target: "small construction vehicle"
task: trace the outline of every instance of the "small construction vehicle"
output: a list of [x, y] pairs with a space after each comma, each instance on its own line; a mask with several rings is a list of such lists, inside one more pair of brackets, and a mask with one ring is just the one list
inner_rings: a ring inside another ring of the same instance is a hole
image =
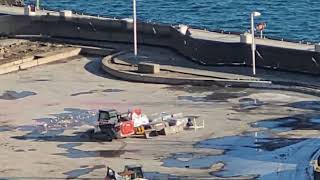
[[90, 132], [90, 137], [103, 140], [112, 141], [113, 139], [117, 139], [126, 137], [130, 136], [134, 134], [134, 125], [132, 120], [128, 118], [125, 114], [121, 114], [115, 110], [113, 109], [109, 109], [111, 110], [99, 110], [98, 119], [98, 124], [94, 130]]
[[105, 179], [106, 180], [147, 180], [145, 179], [144, 179], [144, 175], [142, 170], [142, 166], [140, 165], [126, 165], [123, 172], [116, 173], [114, 170], [109, 167], [107, 167], [107, 173]]

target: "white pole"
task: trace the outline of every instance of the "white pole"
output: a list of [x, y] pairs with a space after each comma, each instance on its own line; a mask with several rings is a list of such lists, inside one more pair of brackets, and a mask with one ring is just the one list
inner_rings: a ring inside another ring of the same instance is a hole
[[254, 28], [254, 13], [251, 13], [251, 26], [252, 42], [251, 46], [252, 54], [252, 61], [253, 71], [253, 75], [256, 75], [256, 69], [255, 65], [256, 67], [255, 56], [255, 43]]
[[40, 7], [40, 2], [39, 1], [41, 0], [36, 0], [36, 9], [38, 9], [39, 11]]
[[260, 38], [263, 39], [263, 31], [261, 29], [260, 34]]
[[134, 31], [134, 55], [137, 56], [137, 24], [136, 20], [137, 22], [136, 15], [136, 0], [133, 0], [133, 15]]

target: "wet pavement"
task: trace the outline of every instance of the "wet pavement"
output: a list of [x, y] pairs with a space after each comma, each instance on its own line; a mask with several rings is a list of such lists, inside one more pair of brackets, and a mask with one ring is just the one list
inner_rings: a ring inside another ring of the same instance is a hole
[[64, 156], [70, 158], [88, 158], [93, 157], [110, 158], [119, 157], [124, 154], [128, 152], [133, 153], [140, 151], [138, 150], [124, 150], [120, 149], [110, 150], [95, 150], [91, 151], [81, 150], [75, 147], [78, 147], [82, 145], [84, 143], [65, 143], [67, 144], [62, 144], [58, 145], [59, 148], [66, 149], [66, 153], [58, 153], [53, 155], [57, 155]]
[[12, 126], [6, 125], [2, 125], [4, 126], [0, 126], [0, 132], [3, 132], [10, 131], [14, 130], [14, 127]]
[[5, 91], [0, 97], [0, 99], [5, 100], [15, 100], [24, 98], [29, 96], [33, 96], [37, 94], [37, 93], [29, 91], [23, 91], [19, 92], [15, 91]]
[[316, 111], [320, 110], [320, 101], [302, 101], [298, 102], [295, 102], [287, 105], [290, 107], [302, 109], [309, 110], [316, 110]]
[[62, 173], [68, 176], [67, 177], [66, 179], [76, 179], [80, 176], [82, 176], [90, 173], [94, 171], [94, 170], [101, 169], [105, 168], [105, 165], [96, 165], [92, 167], [86, 167], [88, 166], [82, 167], [81, 167], [78, 169], [73, 170]]
[[76, 140], [82, 138], [82, 135], [74, 136], [70, 136], [70, 137], [61, 135], [65, 130], [72, 129], [76, 129], [84, 125], [88, 125], [93, 126], [96, 124], [97, 118], [97, 111], [92, 110], [88, 110], [73, 108], [65, 108], [63, 113], [55, 114], [50, 114], [51, 117], [36, 119], [34, 119], [34, 123], [30, 125], [24, 125], [13, 128], [19, 131], [23, 131], [27, 132], [25, 135], [12, 137], [21, 140], [44, 140], [59, 141], [60, 139], [62, 142], [64, 137], [67, 141]]
[[217, 86], [207, 86], [203, 87], [197, 86], [193, 86], [187, 85], [189, 86], [170, 86], [165, 88], [171, 91], [180, 91], [185, 92], [192, 95], [187, 95], [177, 96], [178, 100], [188, 101], [195, 102], [226, 102], [230, 99], [238, 98], [250, 95], [253, 91], [249, 89], [239, 88], [224, 88]]
[[240, 99], [239, 100], [239, 106], [237, 106], [233, 107], [234, 110], [239, 111], [248, 111], [256, 109], [264, 105], [265, 105], [267, 104], [263, 102], [258, 99], [248, 98], [242, 98]]
[[103, 90], [93, 90], [82, 92], [75, 93], [70, 95], [70, 96], [74, 96], [85, 95], [97, 93], [101, 92], [104, 93], [110, 93], [121, 92], [125, 90], [117, 89], [105, 89]]
[[[194, 147], [199, 148], [220, 149], [225, 151], [220, 155], [208, 155], [189, 153], [182, 153], [174, 154], [163, 161], [163, 166], [168, 167], [173, 167], [199, 169], [210, 169], [214, 164], [223, 163], [224, 167], [219, 172], [212, 172], [212, 175], [225, 178], [248, 176], [261, 179], [305, 179], [312, 178], [312, 168], [310, 162], [320, 146], [320, 139], [316, 138], [289, 138], [278, 134], [300, 129], [301, 130], [320, 130], [320, 115], [305, 116], [301, 115], [299, 116], [259, 121], [249, 125], [255, 128], [259, 128], [259, 130], [254, 132], [245, 132], [239, 135], [210, 139], [199, 142]], [[310, 117], [308, 118], [300, 118], [302, 117]]]

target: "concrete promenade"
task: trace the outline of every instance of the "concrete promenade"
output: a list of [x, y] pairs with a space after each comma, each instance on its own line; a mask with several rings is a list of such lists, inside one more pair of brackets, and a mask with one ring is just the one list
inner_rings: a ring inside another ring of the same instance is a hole
[[[231, 43], [239, 43], [240, 41], [240, 36], [238, 35], [219, 33], [206, 31], [202, 30], [194, 29], [189, 29], [190, 33], [191, 33], [191, 37], [199, 39], [204, 39], [214, 41], [224, 42]], [[297, 43], [282, 41], [268, 39], [264, 39], [256, 38], [256, 44], [259, 45], [270, 46], [275, 47], [292, 49], [310, 51], [314, 51], [314, 45], [310, 45]]]
[[[192, 37], [196, 39], [202, 39], [221, 42], [234, 43], [239, 43], [240, 41], [240, 37], [239, 35], [220, 33], [215, 32], [211, 32], [203, 30], [189, 28], [189, 31]], [[267, 39], [261, 39], [257, 38], [256, 41], [256, 45], [260, 45], [283, 48], [300, 50], [309, 51], [314, 51], [314, 45], [309, 45], [305, 44], [288, 42], [275, 40]], [[23, 15], [24, 13], [24, 9], [20, 7], [15, 7], [1, 6], [0, 4], [0, 14], [19, 15]], [[59, 15], [59, 13], [57, 12], [45, 10], [41, 10], [37, 12], [41, 15], [45, 15], [50, 12], [50, 15]], [[81, 15], [75, 14], [75, 16], [79, 17], [102, 18], [102, 17], [91, 16], [85, 15]], [[104, 18], [107, 19], [109, 18]]]

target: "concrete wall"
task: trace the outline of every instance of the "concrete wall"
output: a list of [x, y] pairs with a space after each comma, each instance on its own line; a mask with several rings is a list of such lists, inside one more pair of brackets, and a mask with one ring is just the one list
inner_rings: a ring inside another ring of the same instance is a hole
[[[0, 16], [0, 34], [7, 35], [48, 35], [54, 37], [72, 38], [86, 40], [107, 41], [129, 43], [133, 42], [132, 28], [132, 24], [123, 20], [107, 20], [92, 18], [82, 18], [76, 17], [70, 18], [66, 18], [55, 16], [36, 16], [32, 17], [26, 16]], [[250, 46], [242, 43], [228, 43], [199, 39], [195, 39], [187, 35], [183, 35], [173, 27], [169, 26], [145, 23], [138, 23], [138, 40], [140, 44], [163, 46], [173, 49], [185, 56], [195, 61], [208, 65], [251, 65], [251, 55]], [[259, 46], [258, 44], [257, 49], [261, 57], [257, 55], [257, 66], [262, 67], [289, 71], [302, 72], [320, 75], [320, 53], [316, 52], [296, 50], [266, 46]]]

